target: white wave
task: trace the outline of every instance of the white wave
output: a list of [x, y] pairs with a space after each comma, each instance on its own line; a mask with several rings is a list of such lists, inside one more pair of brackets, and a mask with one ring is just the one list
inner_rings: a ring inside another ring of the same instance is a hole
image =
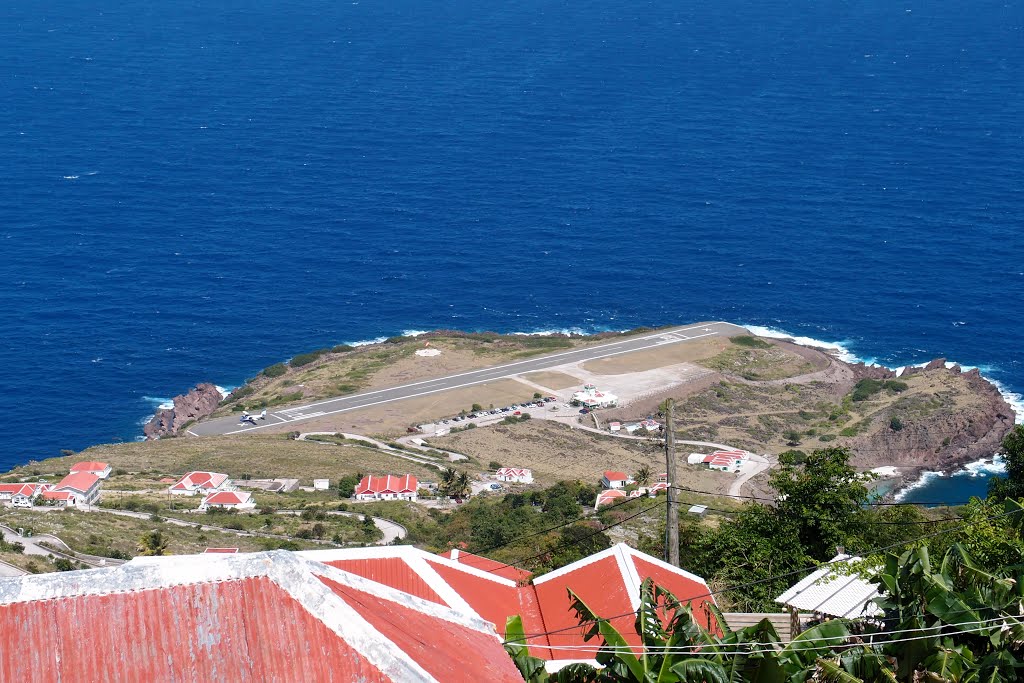
[[346, 345], [355, 347], [364, 346], [382, 343], [386, 341], [387, 337], [382, 336], [373, 339], [349, 342], [345, 342]]
[[[784, 331], [761, 326], [740, 324], [755, 335], [770, 338], [785, 339], [800, 345], [827, 349], [842, 361], [853, 363], [861, 362], [878, 367], [888, 367], [878, 363], [873, 359], [864, 359], [856, 355], [845, 345], [849, 342], [836, 342], [819, 340], [808, 337], [793, 335]], [[945, 364], [948, 369], [958, 364], [963, 371], [979, 370], [983, 377], [995, 387], [1014, 411], [1016, 424], [1024, 424], [1024, 395], [1010, 390], [1003, 384], [985, 374], [994, 370], [992, 366], [985, 365], [979, 366], [964, 365], [947, 360]], [[894, 370], [899, 377], [907, 368], [914, 367], [920, 368], [928, 365], [927, 361], [887, 369]]]
[[531, 331], [519, 331], [508, 333], [515, 336], [550, 336], [554, 335], [581, 336], [588, 334], [586, 331], [578, 327], [553, 329]]
[[911, 492], [926, 486], [933, 480], [945, 477], [941, 472], [931, 471], [924, 471], [918, 480], [903, 488], [894, 495], [894, 502], [901, 502], [906, 499]]
[[405, 330], [400, 334], [405, 337], [416, 337], [429, 333], [425, 330]]
[[996, 455], [990, 459], [985, 459], [966, 464], [963, 469], [953, 474], [953, 476], [985, 477], [994, 474], [1004, 474], [1006, 471], [1006, 465], [1002, 455]]
[[152, 404], [158, 409], [164, 410], [173, 408], [173, 400], [168, 398], [155, 397], [149, 396], [143, 396], [143, 400], [144, 400]]
[[740, 324], [755, 335], [763, 337], [788, 340], [799, 345], [827, 349], [842, 361], [850, 363], [857, 363], [862, 362], [868, 365], [877, 365], [874, 359], [864, 359], [859, 357], [850, 350], [847, 345], [850, 342], [842, 341], [838, 342], [815, 339], [810, 337], [794, 335], [784, 331], [761, 326]]
[[62, 179], [68, 180], [72, 180], [79, 179], [79, 175], [67, 175], [62, 177], [64, 178]]
[[224, 387], [219, 385], [215, 385], [215, 387], [221, 395], [222, 399], [227, 397], [233, 389], [238, 388], [233, 386], [231, 387]]

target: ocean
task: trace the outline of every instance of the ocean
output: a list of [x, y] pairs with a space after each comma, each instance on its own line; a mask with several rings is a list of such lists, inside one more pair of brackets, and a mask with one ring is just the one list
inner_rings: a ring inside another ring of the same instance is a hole
[[[11, 1], [0, 7], [0, 359], [6, 379], [0, 397], [0, 467], [98, 443], [139, 438], [142, 422], [156, 406], [200, 381], [235, 386], [268, 365], [307, 349], [425, 329], [593, 331], [721, 319], [841, 344], [852, 355], [894, 367], [942, 356], [980, 369], [1012, 395], [1024, 392], [1019, 346], [1024, 282], [1024, 191], [1019, 180], [1024, 151], [1024, 9], [1020, 2], [884, 0], [701, 3], [526, 0], [514, 3], [421, 0], [152, 2], [136, 0]], [[945, 495], [960, 497], [984, 478], [963, 476]]]

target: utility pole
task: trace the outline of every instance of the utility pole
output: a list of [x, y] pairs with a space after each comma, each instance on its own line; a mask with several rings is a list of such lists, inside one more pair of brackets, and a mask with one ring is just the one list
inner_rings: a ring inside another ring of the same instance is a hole
[[676, 485], [676, 464], [674, 434], [674, 400], [670, 398], [665, 401], [665, 444], [666, 470], [668, 486], [667, 493], [666, 530], [666, 561], [675, 567], [679, 567], [679, 518]]

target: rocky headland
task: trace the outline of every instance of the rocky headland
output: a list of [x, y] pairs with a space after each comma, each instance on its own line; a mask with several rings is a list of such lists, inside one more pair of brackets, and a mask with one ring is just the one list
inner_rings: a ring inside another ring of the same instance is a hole
[[214, 384], [207, 383], [201, 383], [186, 393], [173, 397], [173, 408], [163, 409], [158, 409], [151, 420], [144, 427], [144, 433], [147, 439], [157, 439], [168, 435], [172, 436], [176, 435], [188, 424], [206, 417], [215, 411], [222, 399], [221, 393]]

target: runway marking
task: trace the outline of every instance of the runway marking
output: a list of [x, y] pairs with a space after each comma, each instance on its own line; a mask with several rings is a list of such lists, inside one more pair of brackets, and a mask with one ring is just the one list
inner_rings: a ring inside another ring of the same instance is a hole
[[[383, 404], [466, 387], [489, 382], [512, 375], [506, 375], [499, 377], [490, 377], [457, 385], [431, 389], [418, 393], [352, 406], [331, 411], [313, 413], [308, 415], [300, 413], [293, 415], [291, 420], [298, 421], [326, 415], [331, 415], [375, 406]], [[629, 349], [621, 351], [617, 351], [587, 358], [588, 362], [594, 360], [639, 351], [649, 347], [644, 347], [639, 349]], [[240, 433], [277, 425], [261, 425], [224, 433], [228, 435]], [[711, 336], [715, 333], [709, 333], [692, 336], [688, 339], [694, 339], [707, 336]], [[391, 390], [400, 389], [413, 385], [406, 385], [402, 387], [391, 388]], [[418, 382], [417, 384], [423, 384], [427, 382]], [[323, 402], [312, 405], [322, 405]], [[460, 373], [463, 375], [472, 373]], [[508, 365], [518, 365], [518, 363]]]
[[[542, 362], [568, 355], [583, 353], [589, 351], [659, 338], [667, 334], [681, 333], [688, 330], [707, 329], [701, 326], [691, 326], [671, 333], [661, 332], [641, 337], [636, 337], [607, 344], [574, 349], [538, 358], [533, 358], [497, 366], [468, 371], [440, 378], [429, 379], [400, 386], [367, 392], [356, 396], [369, 396], [394, 390], [407, 388], [439, 381], [444, 381], [464, 376], [503, 369], [530, 363]], [[285, 413], [293, 411], [299, 411], [313, 407], [353, 398], [353, 396], [347, 396], [328, 399], [299, 407], [280, 411]], [[739, 326], [721, 321], [710, 324], [716, 326], [724, 325], [738, 328]], [[710, 333], [684, 338], [683, 341], [703, 336], [709, 336]], [[648, 347], [640, 347], [635, 349], [630, 349], [624, 352], [640, 351]], [[584, 361], [607, 357], [607, 355], [584, 359]], [[509, 373], [495, 378], [511, 376], [516, 373]]]
[[269, 416], [277, 419], [281, 421], [282, 422], [287, 422], [288, 420], [276, 414], [270, 412]]

